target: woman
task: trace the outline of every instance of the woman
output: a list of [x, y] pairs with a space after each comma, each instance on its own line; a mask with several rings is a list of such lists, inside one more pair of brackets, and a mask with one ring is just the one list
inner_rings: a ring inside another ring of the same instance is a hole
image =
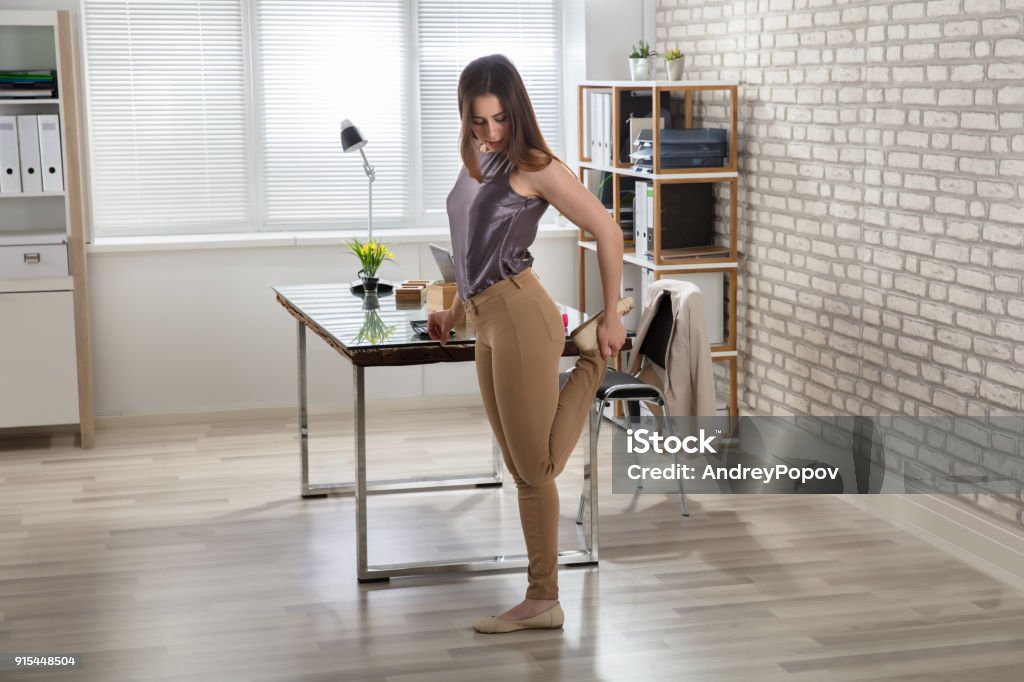
[[[463, 70], [458, 85], [463, 167], [447, 202], [459, 294], [449, 309], [430, 314], [428, 328], [431, 337], [444, 344], [450, 330], [467, 315], [476, 330], [476, 368], [486, 413], [517, 488], [520, 515], [529, 561], [529, 582], [525, 600], [498, 617], [489, 616], [473, 624], [478, 632], [494, 633], [533, 628], [559, 628], [565, 617], [558, 603], [557, 566], [559, 499], [555, 481], [579, 439], [588, 409], [605, 374], [608, 359], [619, 351], [627, 336], [620, 317], [632, 308], [632, 299], [619, 300], [623, 247], [621, 231], [601, 204], [554, 155], [543, 138], [522, 79], [512, 63], [500, 54], [475, 59]], [[571, 334], [582, 354], [561, 391], [558, 386], [559, 361], [564, 349], [565, 331], [559, 310], [532, 269], [533, 258], [528, 249], [536, 235], [538, 220], [550, 204], [596, 238], [605, 309]]]

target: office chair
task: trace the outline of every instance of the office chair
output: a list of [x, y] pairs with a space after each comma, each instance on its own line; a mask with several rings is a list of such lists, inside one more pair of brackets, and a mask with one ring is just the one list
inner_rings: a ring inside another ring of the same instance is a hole
[[[608, 367], [605, 377], [597, 391], [594, 403], [589, 414], [589, 462], [584, 464], [584, 480], [588, 481], [591, 474], [591, 462], [596, 462], [596, 449], [598, 444], [604, 409], [616, 401], [624, 403], [631, 417], [640, 417], [640, 401], [654, 402], [660, 407], [663, 415], [667, 415], [666, 401], [662, 392], [658, 387], [642, 382], [633, 375]], [[675, 320], [673, 314], [671, 296], [667, 292], [660, 297], [658, 308], [638, 351], [648, 361], [653, 362], [662, 368], [666, 368], [666, 358], [670, 339]], [[576, 523], [582, 524], [589, 485], [584, 485], [580, 500]], [[685, 517], [689, 516], [686, 509], [682, 479], [677, 479], [680, 497], [681, 514]], [[563, 372], [560, 376], [560, 382], [564, 384], [570, 372]], [[678, 465], [678, 456], [673, 452], [674, 463]], [[642, 482], [637, 482], [637, 490], [642, 489]], [[666, 423], [671, 429], [671, 422], [667, 419]]]

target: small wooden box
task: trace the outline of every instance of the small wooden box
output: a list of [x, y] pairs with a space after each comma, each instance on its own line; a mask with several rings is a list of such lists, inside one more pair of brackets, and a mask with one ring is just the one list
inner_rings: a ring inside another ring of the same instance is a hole
[[427, 307], [429, 311], [435, 311], [449, 308], [452, 304], [457, 294], [457, 284], [447, 282], [440, 284], [428, 284], [426, 288], [426, 292]]
[[409, 305], [422, 306], [425, 292], [425, 288], [421, 287], [400, 287], [395, 290], [396, 303], [404, 305]]
[[425, 293], [425, 289], [428, 283], [426, 280], [407, 280], [395, 289], [396, 303], [406, 305], [422, 306]]

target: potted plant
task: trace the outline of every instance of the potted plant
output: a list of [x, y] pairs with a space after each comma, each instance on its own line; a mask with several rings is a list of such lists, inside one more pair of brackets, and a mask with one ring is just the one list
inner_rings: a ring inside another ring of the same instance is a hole
[[653, 80], [655, 76], [655, 57], [657, 53], [651, 49], [651, 47], [645, 40], [641, 39], [637, 44], [633, 45], [632, 50], [629, 56], [631, 80], [638, 81]]
[[682, 53], [679, 49], [673, 48], [665, 53], [664, 57], [666, 64], [667, 75], [669, 80], [674, 81], [682, 80], [682, 71], [684, 62]]
[[358, 274], [363, 283], [364, 293], [376, 293], [379, 280], [377, 273], [379, 268], [385, 260], [394, 261], [394, 253], [389, 250], [386, 245], [377, 240], [372, 239], [366, 243], [362, 243], [359, 239], [353, 238], [345, 243], [351, 251], [360, 261], [361, 268]]

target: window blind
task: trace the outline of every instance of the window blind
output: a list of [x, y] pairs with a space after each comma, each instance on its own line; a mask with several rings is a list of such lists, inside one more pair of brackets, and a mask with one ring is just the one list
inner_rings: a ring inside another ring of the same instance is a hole
[[559, 4], [557, 0], [500, 0], [471, 3], [460, 0], [137, 0], [84, 0], [94, 229], [98, 235], [147, 234], [365, 226], [367, 213], [367, 182], [359, 153], [343, 154], [338, 136], [341, 119], [352, 119], [369, 141], [364, 151], [377, 170], [374, 192], [374, 226], [417, 225], [424, 214], [444, 212], [444, 201], [459, 169], [456, 87], [460, 70], [475, 57], [500, 51], [508, 55], [522, 72], [544, 134], [552, 148], [560, 148], [560, 85]]
[[497, 0], [486, 2], [459, 0], [417, 0], [420, 107], [422, 143], [424, 209], [428, 212], [445, 210], [445, 200], [461, 166], [458, 150], [459, 121], [457, 98], [457, 84], [462, 68], [475, 58], [495, 53], [505, 54], [517, 67], [529, 92], [541, 129], [550, 147], [557, 151], [561, 145], [560, 122], [560, 94], [561, 56], [559, 36], [559, 13], [556, 0]]
[[258, 83], [265, 214], [268, 227], [351, 225], [365, 226], [367, 213], [367, 181], [359, 152], [343, 153], [339, 138], [341, 120], [349, 118], [369, 141], [363, 150], [377, 171], [373, 188], [374, 222], [410, 216], [409, 172], [411, 149], [406, 115], [408, 80], [405, 0], [321, 0], [297, 2], [293, 0], [258, 0]]
[[93, 224], [96, 234], [145, 234], [240, 230], [250, 221], [247, 209], [247, 140], [245, 76], [240, 0], [84, 0], [89, 113]]

